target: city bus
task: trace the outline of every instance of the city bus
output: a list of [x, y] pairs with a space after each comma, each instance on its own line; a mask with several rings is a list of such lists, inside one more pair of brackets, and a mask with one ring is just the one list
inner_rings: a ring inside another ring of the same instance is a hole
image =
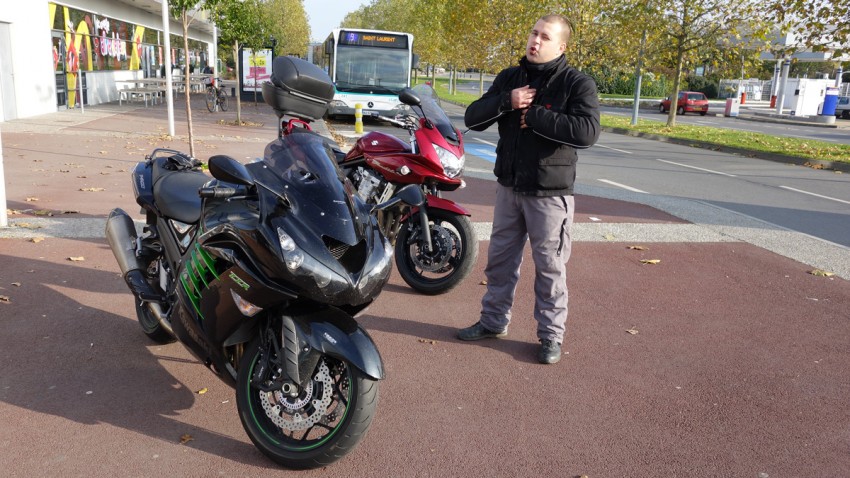
[[324, 43], [324, 65], [335, 86], [335, 96], [328, 109], [328, 115], [332, 117], [339, 115], [354, 115], [356, 103], [362, 104], [364, 116], [374, 112], [389, 117], [409, 110], [408, 106], [399, 103], [398, 96], [402, 89], [410, 86], [412, 68], [416, 66], [416, 56], [412, 53], [413, 35], [408, 33], [344, 28], [333, 30]]

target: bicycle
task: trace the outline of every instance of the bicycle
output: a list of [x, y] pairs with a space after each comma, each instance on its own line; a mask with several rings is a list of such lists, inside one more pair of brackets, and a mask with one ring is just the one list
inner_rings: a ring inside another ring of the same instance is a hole
[[227, 111], [228, 106], [227, 97], [225, 91], [217, 86], [221, 81], [220, 78], [209, 77], [204, 79], [204, 83], [206, 87], [206, 105], [211, 114], [219, 109], [222, 111]]

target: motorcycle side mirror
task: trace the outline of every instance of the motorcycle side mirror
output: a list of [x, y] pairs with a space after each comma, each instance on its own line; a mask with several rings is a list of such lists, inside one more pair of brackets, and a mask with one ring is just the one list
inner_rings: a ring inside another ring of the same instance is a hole
[[213, 177], [222, 181], [247, 186], [253, 186], [254, 182], [253, 178], [244, 165], [229, 156], [223, 155], [216, 155], [209, 158], [209, 170]]
[[409, 88], [405, 88], [399, 95], [399, 100], [404, 104], [411, 106], [417, 106], [421, 105], [421, 99]]
[[418, 185], [414, 184], [410, 184], [398, 190], [396, 194], [387, 201], [376, 205], [372, 208], [371, 212], [373, 215], [376, 211], [389, 209], [397, 205], [402, 202], [410, 206], [418, 207], [425, 203], [424, 195]]

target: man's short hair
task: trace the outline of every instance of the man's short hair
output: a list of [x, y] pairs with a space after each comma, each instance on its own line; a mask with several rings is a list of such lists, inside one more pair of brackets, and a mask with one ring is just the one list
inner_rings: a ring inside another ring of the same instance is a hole
[[566, 17], [562, 15], [558, 14], [551, 14], [543, 16], [539, 19], [547, 23], [557, 23], [561, 25], [562, 29], [562, 39], [564, 43], [568, 44], [573, 30], [571, 21]]

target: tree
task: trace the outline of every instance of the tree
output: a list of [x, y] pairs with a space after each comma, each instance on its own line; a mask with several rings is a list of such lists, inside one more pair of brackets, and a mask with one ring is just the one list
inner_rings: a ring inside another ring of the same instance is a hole
[[670, 127], [675, 126], [677, 110], [676, 106], [684, 71], [692, 65], [700, 63], [707, 52], [720, 51], [735, 52], [740, 59], [747, 50], [757, 50], [765, 47], [763, 41], [767, 33], [767, 25], [757, 13], [758, 3], [754, 0], [658, 0], [650, 3], [654, 18], [663, 28], [660, 43], [652, 47], [655, 59], [672, 67], [673, 87], [670, 97], [672, 101], [667, 123]]
[[[240, 73], [239, 53], [240, 43], [253, 44], [261, 43], [261, 38], [265, 38], [267, 29], [264, 25], [263, 20], [265, 18], [263, 9], [257, 0], [221, 0], [211, 9], [219, 30], [219, 41], [223, 44], [231, 47], [234, 61], [237, 81], [241, 78]], [[237, 124], [241, 125], [241, 95], [237, 94], [236, 99]]]
[[200, 9], [214, 5], [217, 0], [168, 0], [170, 12], [173, 17], [181, 22], [183, 33], [183, 46], [186, 57], [184, 68], [184, 80], [185, 96], [188, 130], [189, 148], [191, 157], [195, 156], [194, 148], [193, 127], [190, 97], [191, 92], [190, 77], [190, 70], [188, 36], [189, 27], [194, 20], [196, 14]]
[[280, 54], [305, 57], [310, 39], [310, 30], [304, 5], [302, 0], [266, 0], [261, 3], [264, 18], [267, 19], [267, 31], [263, 38], [253, 38], [259, 42], [255, 44], [255, 49], [260, 48], [269, 42], [270, 36], [277, 40], [277, 47]]
[[768, 6], [772, 18], [780, 27], [783, 32], [794, 34], [804, 46], [820, 51], [831, 48], [835, 50], [834, 56], [839, 56], [850, 49], [850, 2], [837, 0], [773, 0]]

